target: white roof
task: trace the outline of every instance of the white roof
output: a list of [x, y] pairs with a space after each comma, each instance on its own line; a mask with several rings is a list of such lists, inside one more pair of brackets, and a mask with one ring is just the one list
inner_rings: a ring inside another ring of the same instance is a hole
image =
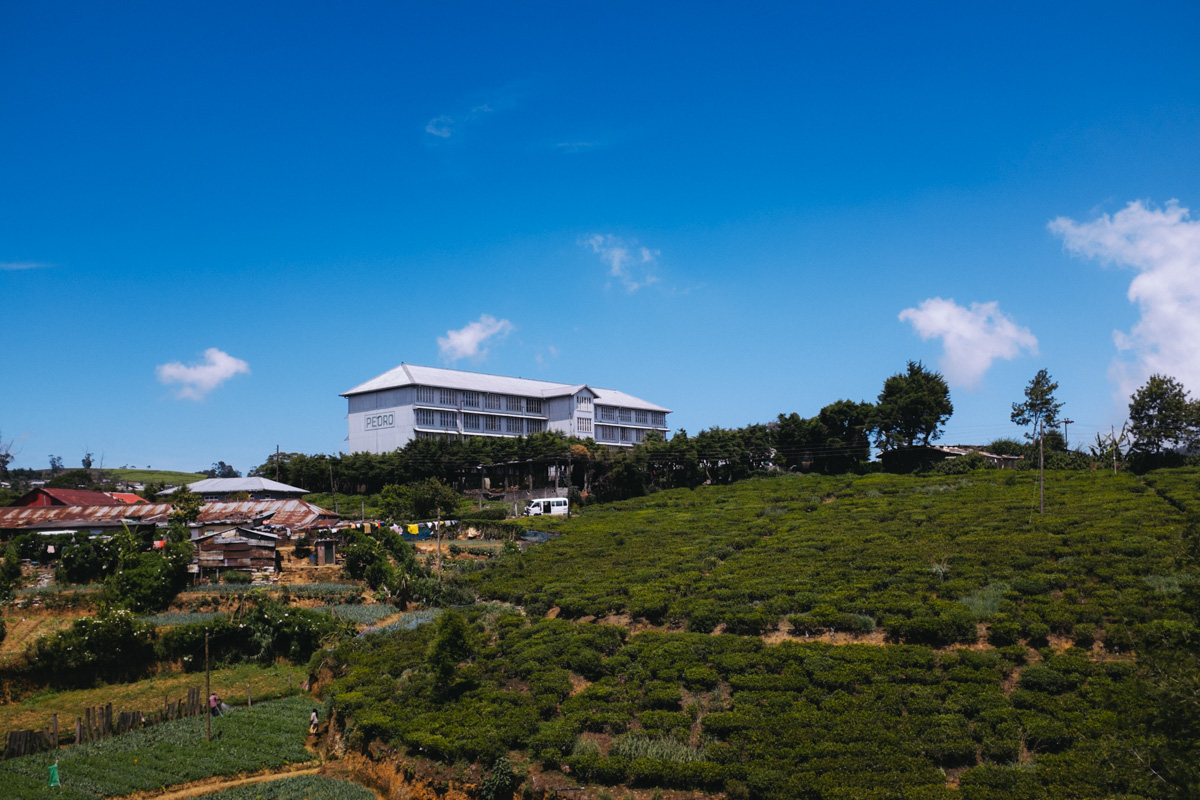
[[596, 396], [596, 402], [605, 405], [670, 413], [669, 409], [616, 390], [602, 389], [582, 384], [566, 384], [539, 380], [501, 376], [440, 368], [403, 364], [341, 394], [344, 397], [412, 385], [482, 392], [547, 398], [575, 394], [586, 389]]
[[[227, 494], [237, 492], [246, 492], [250, 493], [267, 491], [279, 493], [308, 494], [307, 490], [291, 486], [272, 480], [260, 477], [248, 477], [244, 478], [211, 478], [188, 484], [188, 490], [198, 494]], [[163, 495], [175, 492], [176, 487], [157, 494]]]

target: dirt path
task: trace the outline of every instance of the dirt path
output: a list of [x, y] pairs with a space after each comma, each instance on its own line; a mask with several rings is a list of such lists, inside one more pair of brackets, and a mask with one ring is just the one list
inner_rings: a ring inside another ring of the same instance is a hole
[[183, 800], [245, 785], [269, 782], [294, 777], [319, 774], [321, 767], [301, 764], [292, 767], [254, 775], [232, 778], [220, 776], [205, 779], [181, 786], [172, 787], [165, 792], [140, 792], [124, 796], [121, 800]]

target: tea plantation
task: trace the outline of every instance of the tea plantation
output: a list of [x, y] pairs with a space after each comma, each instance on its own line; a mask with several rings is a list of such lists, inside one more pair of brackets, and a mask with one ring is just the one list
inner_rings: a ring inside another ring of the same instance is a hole
[[487, 568], [462, 575], [484, 597], [519, 605], [526, 612], [493, 604], [442, 614], [434, 623], [361, 637], [315, 657], [337, 677], [324, 689], [327, 702], [348, 718], [347, 745], [361, 748], [378, 739], [435, 761], [492, 763], [515, 750], [542, 768], [586, 783], [723, 792], [730, 798], [1047, 798], [1187, 796], [1194, 771], [1185, 755], [1191, 706], [1176, 703], [1172, 671], [1195, 669], [1195, 536], [1191, 516], [1200, 510], [1200, 472], [1182, 469], [1140, 477], [1097, 472], [1050, 473], [1046, 515], [1038, 515], [1030, 473], [979, 472], [956, 476], [789, 476], [658, 494], [585, 513], [555, 526], [562, 537], [522, 553], [509, 551]]

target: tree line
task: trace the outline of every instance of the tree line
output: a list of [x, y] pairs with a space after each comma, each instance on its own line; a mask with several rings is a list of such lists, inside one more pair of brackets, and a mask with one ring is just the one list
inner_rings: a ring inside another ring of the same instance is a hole
[[[273, 453], [251, 473], [317, 492], [375, 495], [385, 488], [436, 479], [462, 490], [478, 489], [485, 473], [496, 483], [506, 472], [513, 485], [533, 488], [547, 481], [539, 466], [558, 465], [561, 484], [578, 493], [580, 500], [613, 501], [663, 489], [727, 483], [776, 470], [836, 474], [874, 469], [872, 447], [883, 452], [931, 444], [940, 438], [953, 411], [949, 388], [942, 374], [911, 360], [903, 371], [887, 377], [875, 402], [840, 399], [825, 406], [813, 417], [781, 413], [774, 422], [735, 428], [712, 427], [693, 436], [681, 429], [669, 439], [651, 432], [641, 444], [619, 451], [586, 439], [545, 432], [519, 438], [418, 439], [391, 453], [317, 454]], [[1124, 438], [1092, 447], [1091, 457], [1079, 452], [1067, 459], [1056, 383], [1044, 368], [1028, 383], [1022, 402], [1014, 403], [1010, 421], [1029, 429], [1023, 442], [1003, 438], [985, 446], [998, 454], [1033, 455], [1041, 444], [1056, 467], [1082, 466], [1107, 457], [1113, 448], [1133, 465], [1148, 468], [1182, 460], [1178, 451], [1200, 444], [1200, 407], [1175, 379], [1155, 375], [1131, 397], [1130, 420]]]

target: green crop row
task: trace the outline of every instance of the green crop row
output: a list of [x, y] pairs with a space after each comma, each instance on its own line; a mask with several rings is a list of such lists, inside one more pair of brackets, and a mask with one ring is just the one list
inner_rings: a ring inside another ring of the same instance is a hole
[[1196, 494], [1196, 469], [1152, 474], [1149, 486], [1138, 477], [1100, 472], [1055, 472], [1047, 477], [1046, 514], [1037, 514], [1034, 475], [987, 470], [962, 476], [788, 476], [715, 487], [668, 491], [606, 507], [596, 507], [558, 526], [563, 537], [521, 554], [507, 554], [462, 576], [481, 596], [519, 604], [536, 617], [555, 606], [565, 618], [626, 614], [657, 624], [684, 625], [690, 631], [760, 635], [779, 629], [811, 634], [826, 632], [866, 633], [880, 626], [892, 640], [940, 646], [975, 642], [979, 622], [1016, 626], [1017, 638], [1038, 642], [1050, 635], [1075, 636], [1082, 643], [1109, 629], [1113, 648], [1128, 649], [1132, 642], [1126, 632], [1177, 613], [1161, 588], [1176, 585], [1184, 514], [1169, 493]]
[[371, 791], [351, 782], [319, 776], [305, 775], [236, 787], [222, 791], [199, 796], [194, 800], [313, 800], [317, 798], [321, 800], [374, 800], [375, 795]]
[[196, 717], [165, 723], [100, 741], [3, 761], [0, 765], [0, 798], [19, 800], [48, 797], [48, 767], [56, 762], [62, 787], [53, 795], [67, 800], [93, 800], [152, 790], [209, 777], [273, 768], [310, 760], [314, 757], [304, 747], [311, 701], [298, 697], [257, 704], [212, 720], [213, 740], [205, 741], [206, 717]]

